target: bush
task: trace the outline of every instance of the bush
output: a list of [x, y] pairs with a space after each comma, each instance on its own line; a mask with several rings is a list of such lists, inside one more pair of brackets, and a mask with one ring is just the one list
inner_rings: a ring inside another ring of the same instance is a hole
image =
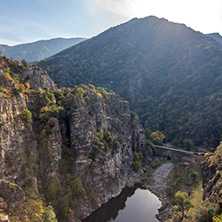
[[30, 65], [28, 63], [24, 58], [21, 62], [24, 67], [26, 68]]
[[44, 217], [44, 222], [57, 222], [56, 215], [52, 206], [49, 205], [49, 206], [45, 208]]
[[138, 153], [137, 152], [133, 152], [133, 158], [135, 161], [139, 161], [140, 159], [140, 157]]
[[133, 170], [136, 172], [140, 171], [141, 169], [141, 163], [138, 161], [134, 161], [132, 165]]
[[194, 150], [195, 147], [193, 141], [189, 139], [184, 139], [183, 142], [185, 150], [189, 151]]
[[28, 110], [27, 109], [23, 109], [22, 113], [21, 114], [21, 118], [27, 122], [29, 122], [32, 117], [32, 113]]
[[197, 221], [202, 222], [213, 222], [213, 217], [216, 216], [216, 212], [215, 208], [209, 208], [204, 206], [204, 207], [201, 208], [199, 215], [197, 215]]

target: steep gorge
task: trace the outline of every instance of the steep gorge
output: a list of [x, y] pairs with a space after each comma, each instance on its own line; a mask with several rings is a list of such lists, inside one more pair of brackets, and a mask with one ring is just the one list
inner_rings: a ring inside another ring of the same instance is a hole
[[144, 161], [151, 161], [152, 151], [146, 146], [143, 130], [139, 124], [137, 116], [130, 114], [129, 104], [114, 93], [107, 92], [101, 87], [96, 88], [92, 85], [82, 85], [73, 89], [67, 88], [57, 89], [52, 81], [45, 72], [38, 68], [27, 68], [10, 59], [0, 56], [0, 178], [0, 216], [11, 221], [46, 221], [50, 214], [56, 222], [53, 207], [59, 221], [77, 221], [85, 217], [109, 199], [118, 195], [126, 185], [133, 185], [138, 174], [133, 172], [132, 166], [133, 162], [133, 152], [144, 152]]

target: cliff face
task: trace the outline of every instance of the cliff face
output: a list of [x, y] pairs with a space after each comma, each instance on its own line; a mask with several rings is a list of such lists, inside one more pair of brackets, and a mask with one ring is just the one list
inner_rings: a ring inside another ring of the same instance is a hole
[[[85, 188], [90, 189], [95, 194], [95, 199], [98, 204], [106, 202], [111, 198], [117, 196], [127, 184], [129, 177], [132, 173], [133, 151], [141, 152], [145, 147], [145, 139], [142, 130], [138, 124], [132, 124], [128, 103], [123, 101], [115, 94], [113, 94], [101, 101], [101, 98], [96, 95], [89, 95], [88, 102], [83, 104], [80, 100], [76, 102], [78, 108], [72, 113], [70, 120], [70, 130], [71, 148], [75, 151], [76, 155], [75, 168], [78, 169], [77, 175], [84, 183]], [[86, 202], [84, 215], [91, 213], [92, 206], [90, 202]]]
[[215, 208], [217, 214], [221, 214], [222, 212], [222, 170], [222, 142], [217, 148], [217, 149], [214, 153], [210, 153], [206, 154], [206, 156], [205, 160], [202, 164], [203, 176], [203, 184], [204, 190], [203, 197], [204, 201], [208, 207], [212, 207]]
[[[54, 213], [49, 203], [54, 207], [59, 221], [73, 221], [84, 218], [103, 203], [119, 194], [124, 187], [130, 183], [132, 175], [133, 152], [150, 151], [145, 145], [145, 139], [137, 118], [131, 118], [128, 102], [121, 100], [117, 94], [107, 92], [102, 88], [96, 88], [91, 85], [59, 90], [54, 88], [54, 84], [48, 76], [42, 70], [32, 69], [25, 69], [17, 64], [11, 65], [11, 61], [1, 57], [0, 117], [0, 208], [11, 220], [20, 221], [36, 221], [36, 217], [41, 221], [45, 221], [49, 212]], [[150, 153], [145, 159], [150, 161]], [[12, 70], [18, 70], [17, 75]], [[41, 197], [45, 197], [45, 203]]]

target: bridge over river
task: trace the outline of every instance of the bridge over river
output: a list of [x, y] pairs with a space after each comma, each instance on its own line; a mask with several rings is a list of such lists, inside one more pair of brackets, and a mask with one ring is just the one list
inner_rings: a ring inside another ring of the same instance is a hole
[[204, 155], [207, 153], [205, 152], [188, 151], [184, 150], [175, 148], [166, 146], [162, 146], [156, 145], [154, 146], [158, 149], [156, 150], [162, 151], [160, 150], [165, 151], [169, 150], [167, 151], [177, 152], [181, 154], [190, 155]]

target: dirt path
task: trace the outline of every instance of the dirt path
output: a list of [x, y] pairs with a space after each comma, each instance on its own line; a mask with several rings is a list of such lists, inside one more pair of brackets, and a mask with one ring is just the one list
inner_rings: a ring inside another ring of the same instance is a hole
[[168, 219], [171, 207], [170, 201], [169, 200], [167, 196], [167, 179], [170, 173], [174, 166], [174, 164], [170, 163], [166, 163], [168, 164], [164, 164], [157, 168], [153, 174], [153, 181], [149, 186], [148, 188], [155, 194], [158, 196], [162, 203], [162, 207], [159, 209], [159, 213], [157, 217], [160, 221], [165, 221]]

